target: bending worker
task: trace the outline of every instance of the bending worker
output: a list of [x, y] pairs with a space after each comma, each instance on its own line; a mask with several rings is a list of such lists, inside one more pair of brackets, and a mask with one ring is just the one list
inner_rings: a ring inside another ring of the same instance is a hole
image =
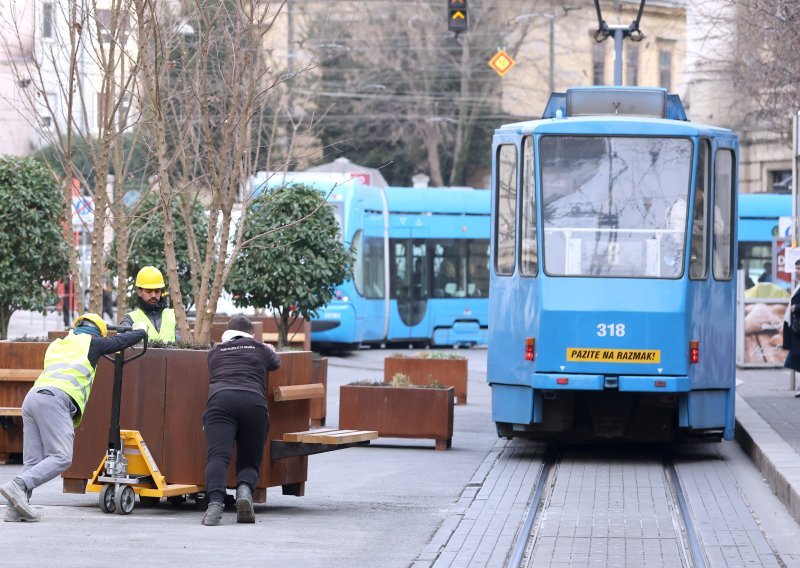
[[135, 283], [138, 297], [138, 305], [136, 309], [126, 314], [121, 323], [124, 326], [132, 326], [136, 324], [146, 325], [148, 335], [148, 339], [171, 343], [181, 339], [176, 329], [176, 319], [174, 309], [166, 308], [165, 283], [162, 273], [156, 267], [150, 266], [145, 266], [138, 272]]
[[102, 355], [116, 353], [141, 341], [147, 336], [143, 327], [108, 338], [106, 324], [98, 314], [88, 313], [75, 319], [74, 329], [64, 338], [53, 341], [47, 349], [44, 359], [44, 369], [24, 399], [22, 406], [23, 430], [23, 467], [17, 476], [0, 487], [0, 492], [12, 506], [6, 508], [5, 521], [38, 521], [42, 517], [28, 504], [33, 489], [56, 477], [70, 467], [73, 453], [74, 429], [80, 424], [92, 387], [98, 361]]
[[219, 525], [223, 514], [227, 475], [235, 441], [236, 445], [236, 499], [237, 523], [255, 523], [252, 499], [252, 493], [256, 486], [269, 426], [266, 396], [267, 372], [280, 367], [280, 359], [273, 347], [253, 338], [253, 324], [245, 316], [234, 316], [229, 321], [221, 342], [208, 352], [208, 364], [210, 380], [207, 408], [203, 416], [203, 423], [207, 444], [207, 463], [205, 471], [206, 491], [210, 501], [201, 523], [208, 526]]

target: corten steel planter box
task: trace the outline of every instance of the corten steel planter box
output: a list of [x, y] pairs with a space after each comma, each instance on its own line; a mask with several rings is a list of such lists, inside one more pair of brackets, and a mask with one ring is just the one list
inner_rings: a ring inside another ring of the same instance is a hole
[[341, 385], [340, 392], [339, 429], [377, 430], [379, 437], [420, 438], [435, 439], [435, 450], [445, 450], [451, 446], [454, 412], [454, 387], [442, 388], [431, 388], [351, 385]]
[[[0, 346], [0, 369], [26, 369], [42, 371], [45, 352], [51, 343], [47, 342], [1, 341]], [[9, 454], [23, 453], [23, 435], [22, 418], [14, 416], [0, 417], [0, 461], [5, 461]], [[35, 380], [27, 379], [23, 380], [0, 380], [0, 407], [10, 407], [19, 408]]]
[[415, 357], [387, 356], [384, 361], [384, 382], [391, 382], [396, 373], [401, 373], [408, 376], [411, 384], [423, 386], [427, 385], [433, 380], [441, 385], [454, 388], [457, 404], [467, 404], [467, 382], [468, 376], [467, 359], [440, 359]]
[[[206, 445], [202, 425], [202, 416], [206, 408], [208, 389], [207, 350], [149, 349], [145, 356], [124, 366], [120, 424], [122, 429], [139, 430], [155, 461], [169, 483], [203, 485], [206, 460]], [[268, 400], [270, 428], [254, 498], [258, 502], [266, 501], [266, 487], [283, 486], [285, 494], [302, 495], [307, 477], [307, 456], [291, 458], [272, 462], [268, 453], [272, 439], [281, 440], [285, 432], [308, 430], [310, 411], [310, 400], [275, 402], [272, 396], [274, 386], [308, 384], [311, 376], [311, 352], [281, 352], [281, 369], [269, 373]], [[76, 433], [72, 466], [62, 475], [65, 492], [84, 493], [86, 483], [107, 451], [114, 366], [108, 360], [101, 360], [84, 418]], [[235, 487], [234, 456], [229, 473], [228, 486]]]
[[325, 426], [326, 420], [327, 396], [327, 381], [328, 357], [312, 357], [312, 377], [311, 382], [322, 384], [325, 392], [324, 396], [320, 398], [311, 399], [311, 406], [310, 427], [320, 427]]
[[[211, 341], [215, 343], [221, 342], [222, 335], [227, 329], [228, 318], [224, 322], [212, 321]], [[259, 321], [252, 321], [254, 329], [253, 336], [259, 341], [263, 334], [263, 324]]]

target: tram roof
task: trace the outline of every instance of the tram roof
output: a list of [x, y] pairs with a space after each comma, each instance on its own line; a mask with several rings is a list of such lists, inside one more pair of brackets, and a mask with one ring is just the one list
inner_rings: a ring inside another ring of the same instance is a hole
[[732, 131], [714, 126], [689, 122], [679, 95], [670, 94], [662, 88], [603, 86], [570, 88], [564, 93], [552, 93], [541, 119], [503, 125], [498, 131], [516, 130], [520, 133], [541, 133], [596, 134], [680, 135], [687, 136], [702, 134], [733, 135]]
[[496, 130], [498, 134], [508, 131], [514, 131], [519, 134], [573, 134], [596, 135], [634, 135], [645, 136], [649, 135], [670, 136], [694, 136], [703, 134], [721, 136], [735, 136], [731, 130], [709, 125], [659, 118], [628, 116], [582, 116], [578, 117], [543, 119], [536, 119], [503, 125]]
[[425, 213], [458, 213], [472, 215], [488, 214], [490, 207], [490, 192], [486, 189], [435, 187], [416, 188], [389, 186], [385, 191], [390, 212]]

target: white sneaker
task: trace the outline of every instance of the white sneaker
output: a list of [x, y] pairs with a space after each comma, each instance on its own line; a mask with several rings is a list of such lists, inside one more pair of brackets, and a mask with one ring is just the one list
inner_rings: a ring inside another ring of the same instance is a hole
[[0, 486], [0, 492], [9, 502], [11, 506], [20, 516], [25, 521], [38, 521], [42, 517], [28, 504], [28, 497], [24, 488], [13, 479]]

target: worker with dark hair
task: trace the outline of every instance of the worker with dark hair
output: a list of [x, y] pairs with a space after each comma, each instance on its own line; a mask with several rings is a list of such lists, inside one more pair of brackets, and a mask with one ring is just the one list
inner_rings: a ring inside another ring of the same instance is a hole
[[269, 426], [266, 393], [268, 371], [279, 369], [280, 359], [273, 347], [253, 337], [253, 324], [245, 316], [234, 316], [229, 321], [221, 342], [209, 351], [208, 364], [210, 381], [207, 408], [203, 416], [203, 422], [208, 451], [205, 479], [209, 504], [202, 520], [203, 525], [215, 526], [220, 524], [224, 508], [227, 473], [235, 442], [237, 451], [236, 470], [236, 501], [237, 523], [255, 523], [252, 494], [258, 480], [260, 467]]
[[0, 487], [0, 492], [12, 505], [6, 509], [5, 521], [39, 521], [41, 517], [28, 503], [33, 489], [58, 476], [72, 464], [74, 430], [80, 423], [90, 394], [100, 356], [123, 350], [145, 339], [146, 333], [143, 325], [133, 331], [107, 338], [107, 325], [98, 314], [88, 313], [75, 319], [74, 328], [66, 337], [52, 342], [45, 353], [43, 371], [27, 394], [22, 405], [23, 431], [23, 467], [17, 476]]
[[158, 268], [151, 266], [144, 266], [137, 274], [135, 282], [137, 293], [137, 308], [126, 314], [120, 325], [129, 326], [136, 324], [143, 324], [147, 326], [149, 340], [157, 340], [169, 343], [173, 343], [181, 339], [177, 330], [175, 310], [167, 307], [165, 290], [166, 286], [162, 273]]

